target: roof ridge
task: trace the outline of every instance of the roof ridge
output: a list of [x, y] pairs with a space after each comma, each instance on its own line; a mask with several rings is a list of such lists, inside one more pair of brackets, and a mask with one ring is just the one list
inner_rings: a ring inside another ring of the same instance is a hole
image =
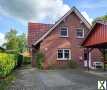
[[97, 20], [96, 23], [107, 25], [107, 20]]

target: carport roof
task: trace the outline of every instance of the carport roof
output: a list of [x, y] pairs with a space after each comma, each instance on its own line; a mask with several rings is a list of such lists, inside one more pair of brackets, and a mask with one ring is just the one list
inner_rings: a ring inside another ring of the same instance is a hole
[[93, 48], [91, 47], [96, 48], [107, 48], [107, 21], [96, 21], [96, 22], [93, 26], [93, 27], [87, 36], [84, 40], [81, 45], [85, 47], [89, 47]]

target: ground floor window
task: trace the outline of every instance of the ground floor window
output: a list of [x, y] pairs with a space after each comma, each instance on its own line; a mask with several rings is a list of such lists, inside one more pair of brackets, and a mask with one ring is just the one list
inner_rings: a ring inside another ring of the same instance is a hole
[[57, 59], [60, 60], [70, 60], [71, 58], [71, 53], [70, 49], [58, 49], [57, 54]]

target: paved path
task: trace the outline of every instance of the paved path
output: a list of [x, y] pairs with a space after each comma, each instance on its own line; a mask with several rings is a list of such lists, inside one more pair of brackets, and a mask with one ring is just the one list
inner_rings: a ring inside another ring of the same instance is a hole
[[17, 78], [14, 82], [13, 80], [11, 87], [10, 86], [8, 90], [97, 90], [97, 80], [106, 80], [103, 78], [95, 76], [97, 75], [92, 75], [81, 71], [75, 70], [48, 70], [46, 71], [40, 70], [33, 68], [25, 68], [23, 69], [24, 68], [17, 70], [16, 73], [16, 78]]
[[93, 71], [92, 70], [88, 71], [84, 71], [90, 74], [97, 75], [95, 76], [105, 77], [107, 81], [107, 71], [103, 71], [99, 70], [95, 71], [97, 70]]

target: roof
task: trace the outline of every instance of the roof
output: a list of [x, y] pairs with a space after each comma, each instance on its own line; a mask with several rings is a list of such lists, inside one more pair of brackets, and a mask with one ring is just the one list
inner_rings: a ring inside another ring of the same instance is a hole
[[35, 46], [36, 45], [40, 42], [46, 37], [47, 37], [47, 35], [51, 33], [61, 22], [73, 12], [78, 16], [87, 27], [89, 29], [91, 29], [91, 26], [88, 22], [82, 15], [75, 7], [72, 7], [68, 12], [55, 23], [44, 35], [35, 42], [34, 43], [33, 45]]
[[[87, 40], [92, 34], [96, 29], [94, 29], [96, 25], [102, 25], [103, 27], [103, 29], [102, 33], [105, 29], [105, 32], [107, 29], [107, 21], [102, 20], [104, 21], [100, 20], [97, 20], [99, 21], [96, 21], [92, 27], [92, 28], [89, 33], [88, 33], [86, 37], [81, 44], [81, 46], [85, 46], [84, 45]], [[101, 29], [102, 29], [102, 28], [98, 28]], [[105, 33], [106, 35], [106, 31]], [[101, 32], [100, 31], [100, 33], [101, 33]], [[103, 37], [104, 37], [104, 36], [103, 35]]]
[[97, 23], [105, 25], [107, 25], [107, 20], [96, 20], [94, 25]]
[[35, 42], [43, 35], [47, 32], [52, 25], [52, 24], [36, 23], [30, 22], [28, 24], [28, 46], [31, 47], [31, 45]]

